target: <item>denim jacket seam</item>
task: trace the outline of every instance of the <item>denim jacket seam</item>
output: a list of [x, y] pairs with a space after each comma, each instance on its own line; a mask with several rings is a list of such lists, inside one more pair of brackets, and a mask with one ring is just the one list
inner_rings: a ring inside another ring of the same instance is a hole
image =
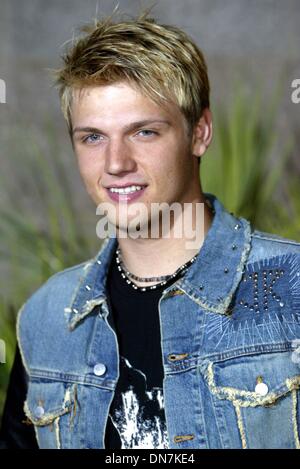
[[269, 237], [267, 233], [263, 233], [257, 230], [255, 230], [251, 233], [251, 237], [254, 238], [272, 243], [287, 244], [285, 245], [298, 246], [299, 246], [300, 249], [300, 242], [294, 240], [286, 239], [288, 238], [272, 237], [272, 235]]

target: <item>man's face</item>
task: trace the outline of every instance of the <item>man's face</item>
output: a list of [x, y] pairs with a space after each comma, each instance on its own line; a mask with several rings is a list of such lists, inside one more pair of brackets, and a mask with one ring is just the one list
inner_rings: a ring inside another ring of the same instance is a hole
[[[108, 202], [121, 214], [127, 212], [129, 206], [133, 206], [138, 202], [146, 205], [149, 216], [143, 220], [143, 224], [149, 222], [151, 203], [190, 202], [199, 198], [200, 193], [199, 174], [197, 157], [192, 154], [191, 139], [187, 132], [187, 124], [177, 105], [169, 104], [167, 108], [160, 106], [125, 82], [109, 85], [84, 88], [81, 93], [75, 92], [72, 108], [72, 122], [74, 147], [78, 160], [80, 172], [88, 192], [96, 204]], [[126, 188], [127, 193], [119, 193]], [[120, 218], [117, 224], [121, 228]]]

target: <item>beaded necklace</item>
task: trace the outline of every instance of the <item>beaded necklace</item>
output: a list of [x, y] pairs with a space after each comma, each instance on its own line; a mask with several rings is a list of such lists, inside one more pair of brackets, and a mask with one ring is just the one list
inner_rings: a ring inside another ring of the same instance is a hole
[[[116, 257], [117, 267], [121, 274], [128, 284], [132, 286], [135, 290], [139, 290], [143, 292], [145, 291], [152, 290], [158, 288], [177, 276], [179, 273], [183, 274], [193, 262], [194, 262], [198, 255], [198, 253], [192, 258], [188, 261], [182, 265], [172, 274], [162, 276], [154, 277], [139, 277], [135, 275], [128, 271], [123, 262], [121, 257], [121, 253], [119, 248], [117, 248], [116, 253]], [[142, 287], [135, 284], [133, 280], [144, 282], [151, 282], [155, 281], [160, 282], [154, 285], [146, 287]]]

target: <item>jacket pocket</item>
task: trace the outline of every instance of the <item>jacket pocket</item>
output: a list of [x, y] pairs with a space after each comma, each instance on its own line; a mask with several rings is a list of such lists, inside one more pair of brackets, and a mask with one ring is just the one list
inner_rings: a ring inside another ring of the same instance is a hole
[[211, 392], [216, 419], [223, 446], [229, 448], [300, 448], [299, 437], [300, 412], [299, 407], [300, 369], [299, 364], [293, 362], [291, 352], [264, 352], [259, 354], [238, 356], [234, 358], [209, 363], [205, 372], [205, 379]]
[[28, 387], [28, 391], [26, 400], [24, 404], [24, 410], [26, 417], [34, 424], [37, 439], [40, 448], [65, 448], [70, 446], [70, 428], [72, 424], [72, 417], [76, 409], [76, 384], [69, 384], [61, 382], [57, 382], [41, 380], [29, 381]]

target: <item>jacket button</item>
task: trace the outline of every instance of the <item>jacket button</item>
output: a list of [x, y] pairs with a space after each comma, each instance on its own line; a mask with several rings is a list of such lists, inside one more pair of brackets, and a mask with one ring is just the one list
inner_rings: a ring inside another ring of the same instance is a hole
[[266, 396], [268, 393], [268, 387], [265, 383], [261, 382], [259, 382], [255, 387], [255, 392], [262, 396]]
[[39, 419], [44, 415], [45, 411], [43, 407], [41, 406], [37, 406], [35, 409], [34, 413], [36, 417], [37, 418]]
[[105, 374], [106, 370], [106, 366], [104, 364], [100, 363], [99, 363], [94, 366], [94, 370], [93, 370], [95, 375], [97, 376], [101, 376]]

